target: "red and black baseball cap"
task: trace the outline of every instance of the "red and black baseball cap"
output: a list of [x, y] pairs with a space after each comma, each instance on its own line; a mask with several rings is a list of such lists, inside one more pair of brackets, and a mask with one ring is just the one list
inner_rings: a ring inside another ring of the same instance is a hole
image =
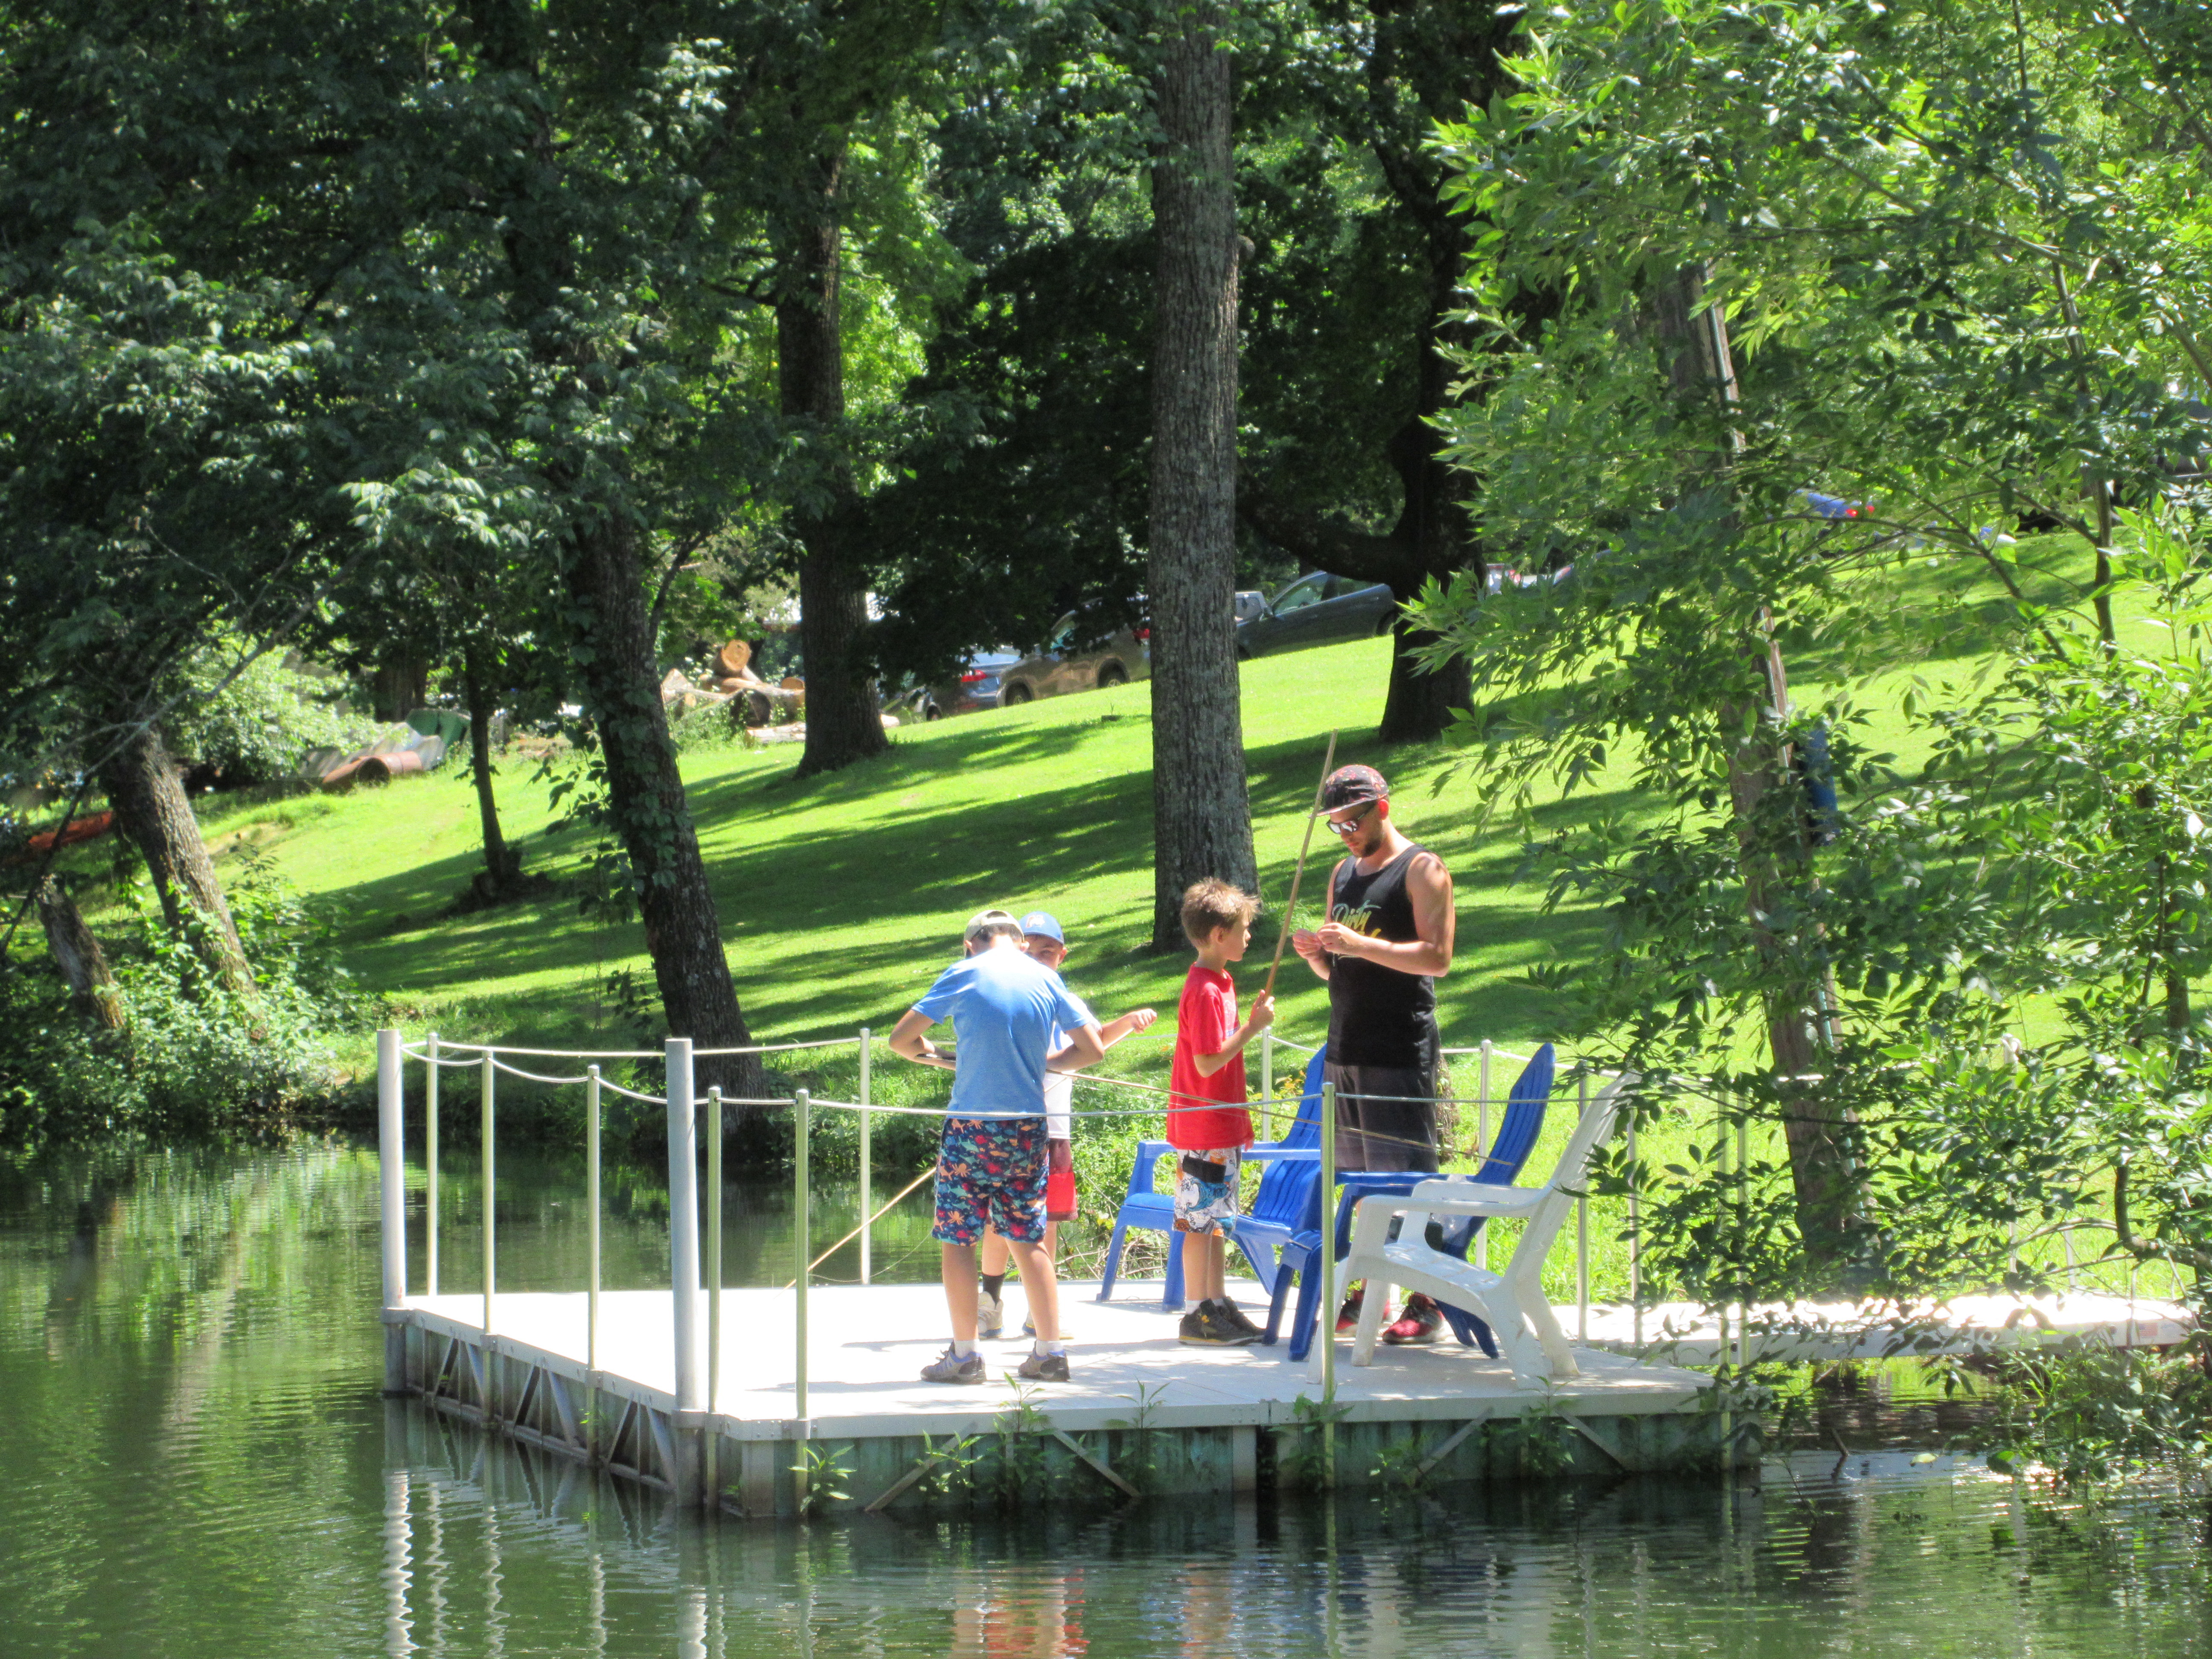
[[1380, 773], [1373, 768], [1358, 763], [1339, 768], [1326, 778], [1321, 792], [1322, 811], [1325, 813], [1389, 798], [1389, 784]]

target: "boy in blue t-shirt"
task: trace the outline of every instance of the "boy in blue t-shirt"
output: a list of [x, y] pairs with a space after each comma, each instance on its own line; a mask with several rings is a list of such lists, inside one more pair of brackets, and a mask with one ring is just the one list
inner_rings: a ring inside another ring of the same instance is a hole
[[[973, 917], [965, 931], [966, 958], [947, 969], [895, 1027], [889, 1041], [892, 1051], [915, 1061], [954, 1069], [955, 1083], [940, 1144], [933, 1235], [941, 1243], [941, 1270], [953, 1332], [951, 1347], [921, 1373], [926, 1381], [980, 1384], [985, 1380], [983, 1361], [975, 1346], [978, 1307], [976, 1246], [988, 1226], [1006, 1240], [1029, 1292], [1037, 1340], [1018, 1374], [1029, 1381], [1067, 1381], [1069, 1371], [1058, 1327], [1056, 1287], [1044, 1240], [1048, 1149], [1043, 1096], [1046, 1068], [1088, 1066], [1103, 1056], [1100, 1027], [1055, 974], [1024, 952], [1019, 923], [1004, 910], [988, 909]], [[954, 1057], [945, 1056], [924, 1035], [930, 1025], [950, 1018], [958, 1042]], [[1054, 1052], [1050, 1041], [1055, 1030], [1068, 1033], [1066, 1046]]]

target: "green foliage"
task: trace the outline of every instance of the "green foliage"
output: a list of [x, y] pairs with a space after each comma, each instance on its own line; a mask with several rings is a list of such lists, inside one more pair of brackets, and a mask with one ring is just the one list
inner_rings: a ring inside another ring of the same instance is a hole
[[1285, 1486], [1322, 1488], [1333, 1478], [1331, 1431], [1349, 1414], [1350, 1407], [1327, 1398], [1317, 1401], [1301, 1393], [1292, 1401], [1291, 1421], [1277, 1431], [1279, 1444], [1284, 1436], [1294, 1438], [1288, 1452], [1278, 1451], [1278, 1480]]
[[2006, 1350], [1995, 1359], [1994, 1410], [1975, 1431], [1978, 1449], [1990, 1452], [1991, 1468], [2023, 1472], [2038, 1465], [2069, 1487], [2089, 1487], [2154, 1471], [2172, 1474], [2190, 1488], [2201, 1490], [2212, 1468], [2212, 1392], [2202, 1339], [2168, 1352], [2115, 1348], [2100, 1340], [2071, 1337], [2039, 1346]]
[[927, 1433], [923, 1434], [924, 1451], [917, 1460], [917, 1467], [925, 1471], [915, 1484], [926, 1498], [952, 1499], [969, 1495], [985, 1456], [980, 1435], [950, 1437], [941, 1444]]
[[234, 890], [233, 912], [256, 973], [251, 996], [224, 988], [187, 939], [170, 931], [149, 901], [140, 898], [137, 949], [114, 964], [119, 997], [129, 1026], [127, 1036], [96, 1028], [77, 1013], [57, 974], [18, 967], [0, 979], [0, 1146], [15, 1148], [119, 1136], [281, 1131], [304, 1111], [324, 1105], [340, 1082], [327, 1033], [362, 1017], [362, 1002], [335, 959], [327, 916], [301, 902], [264, 869], [254, 869]]
[[1426, 1449], [1416, 1431], [1404, 1437], [1380, 1447], [1368, 1472], [1370, 1480], [1385, 1489], [1398, 1493], [1418, 1493], [1426, 1491], [1431, 1483]]
[[232, 674], [232, 668], [242, 651], [228, 644], [205, 647], [193, 659], [186, 673], [191, 685], [165, 726], [172, 754], [220, 772], [226, 785], [271, 783], [291, 775], [309, 750], [325, 746], [351, 750], [373, 741], [376, 726], [335, 704], [328, 686], [286, 665], [281, 652], [264, 652]]
[[851, 1500], [847, 1486], [856, 1472], [851, 1462], [854, 1448], [848, 1443], [842, 1447], [809, 1441], [799, 1447], [799, 1461], [790, 1468], [795, 1478], [801, 1516], [811, 1516], [825, 1504]]

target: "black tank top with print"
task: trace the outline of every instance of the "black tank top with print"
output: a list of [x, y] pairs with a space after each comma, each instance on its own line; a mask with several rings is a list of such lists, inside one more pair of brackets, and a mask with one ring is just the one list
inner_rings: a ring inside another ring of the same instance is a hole
[[[1330, 973], [1331, 1016], [1328, 1058], [1336, 1064], [1426, 1069], [1436, 1063], [1437, 1042], [1433, 979], [1425, 975], [1410, 975], [1357, 957], [1334, 957]], [[1352, 859], [1343, 860], [1332, 877], [1329, 919], [1352, 931], [1392, 942], [1411, 942], [1419, 938], [1406, 878], [1411, 861], [1425, 849], [1411, 845], [1377, 872], [1362, 875]]]

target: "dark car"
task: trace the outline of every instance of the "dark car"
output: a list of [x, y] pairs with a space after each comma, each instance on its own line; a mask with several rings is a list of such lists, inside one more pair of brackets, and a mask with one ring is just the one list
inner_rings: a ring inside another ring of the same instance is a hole
[[884, 706], [889, 711], [906, 718], [932, 720], [948, 715], [998, 708], [1000, 704], [1003, 673], [1021, 659], [1018, 653], [1001, 648], [973, 653], [955, 678], [903, 692]]
[[1312, 572], [1290, 583], [1268, 601], [1260, 614], [1239, 624], [1235, 635], [1239, 659], [1383, 635], [1391, 631], [1397, 607], [1388, 584], [1369, 584], [1328, 572]]

